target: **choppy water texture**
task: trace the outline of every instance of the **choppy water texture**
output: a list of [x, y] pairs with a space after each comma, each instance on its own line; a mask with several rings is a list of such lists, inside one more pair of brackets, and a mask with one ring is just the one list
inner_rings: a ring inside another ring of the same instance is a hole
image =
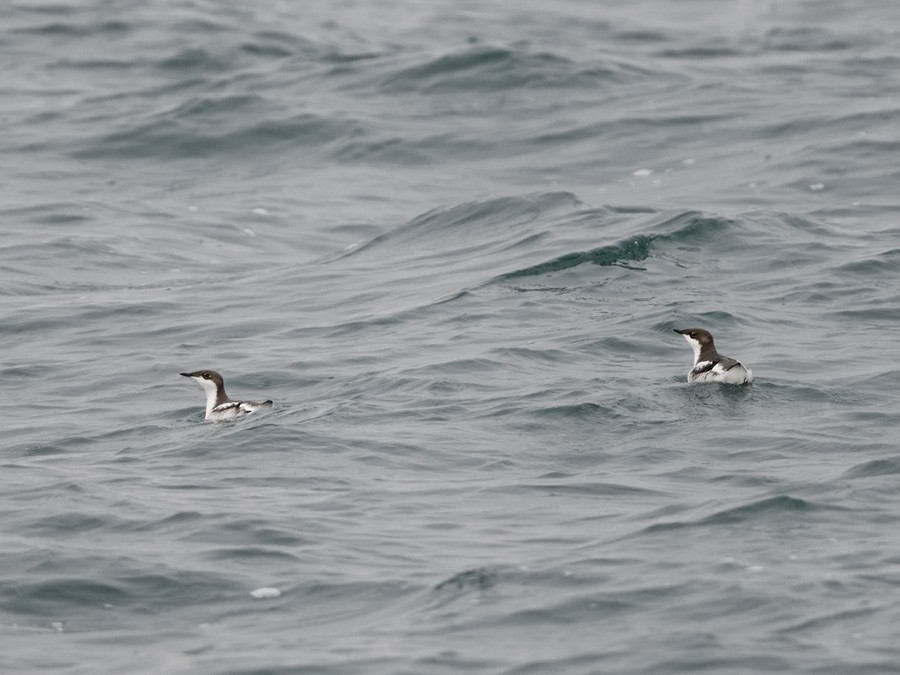
[[[900, 4], [820, 1], [304, 2], [266, 1], [34, 2], [15, 3], [0, 13], [2, 197], [0, 386], [5, 411], [0, 449], [0, 671], [12, 673], [645, 673], [704, 672], [880, 673], [900, 671], [900, 479], [898, 363]], [[696, 325], [712, 330], [722, 352], [748, 362], [758, 379], [751, 387], [687, 386], [691, 350], [671, 329]], [[202, 391], [177, 373], [202, 368], [221, 370], [232, 394], [276, 400], [274, 410], [237, 424], [205, 424]]]

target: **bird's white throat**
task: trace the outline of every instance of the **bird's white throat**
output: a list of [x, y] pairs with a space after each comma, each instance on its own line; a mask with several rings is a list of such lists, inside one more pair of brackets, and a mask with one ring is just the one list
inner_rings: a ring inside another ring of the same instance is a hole
[[695, 339], [689, 336], [691, 335], [683, 334], [683, 336], [690, 345], [694, 353], [694, 363], [695, 367], [699, 361], [701, 350], [701, 346], [699, 341]]

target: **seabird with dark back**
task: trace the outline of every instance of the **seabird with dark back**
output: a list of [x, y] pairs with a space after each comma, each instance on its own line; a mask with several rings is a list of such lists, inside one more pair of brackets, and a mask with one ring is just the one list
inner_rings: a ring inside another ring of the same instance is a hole
[[720, 354], [716, 350], [713, 337], [707, 330], [699, 328], [688, 328], [686, 329], [674, 329], [674, 332], [681, 334], [692, 347], [694, 354], [694, 364], [687, 377], [689, 383], [704, 383], [749, 384], [753, 378], [752, 371], [737, 360]]
[[200, 370], [189, 373], [181, 373], [182, 376], [191, 378], [198, 382], [206, 393], [207, 400], [206, 404], [205, 419], [215, 421], [226, 421], [236, 419], [255, 412], [264, 407], [270, 406], [274, 403], [270, 399], [262, 402], [246, 401], [236, 401], [229, 398], [225, 391], [223, 378], [218, 372], [210, 370]]

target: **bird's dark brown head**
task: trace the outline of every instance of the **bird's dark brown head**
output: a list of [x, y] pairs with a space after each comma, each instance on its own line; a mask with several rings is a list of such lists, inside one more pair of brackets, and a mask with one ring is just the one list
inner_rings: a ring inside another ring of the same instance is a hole
[[704, 360], [713, 359], [717, 354], [712, 335], [707, 330], [699, 328], [688, 328], [684, 329], [674, 329], [675, 332], [681, 334], [691, 346], [694, 352], [695, 358], [695, 363]]
[[201, 380], [209, 381], [217, 385], [223, 384], [223, 378], [218, 372], [211, 370], [201, 370], [188, 373], [179, 373], [183, 376]]
[[674, 332], [679, 333], [687, 339], [695, 341], [702, 347], [713, 344], [713, 337], [707, 330], [699, 328], [687, 328], [685, 329], [674, 329]]

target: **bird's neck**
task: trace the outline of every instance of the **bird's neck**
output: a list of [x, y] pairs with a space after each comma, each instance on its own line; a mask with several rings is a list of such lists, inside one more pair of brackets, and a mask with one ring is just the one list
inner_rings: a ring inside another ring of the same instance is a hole
[[217, 406], [230, 400], [225, 393], [224, 386], [216, 386], [213, 382], [208, 384], [204, 384], [204, 388], [207, 397], [206, 406], [206, 413], [208, 414]]
[[701, 348], [698, 346], [695, 350], [695, 365], [698, 363], [708, 361], [714, 361], [718, 358], [718, 354], [713, 343], [708, 343]]

